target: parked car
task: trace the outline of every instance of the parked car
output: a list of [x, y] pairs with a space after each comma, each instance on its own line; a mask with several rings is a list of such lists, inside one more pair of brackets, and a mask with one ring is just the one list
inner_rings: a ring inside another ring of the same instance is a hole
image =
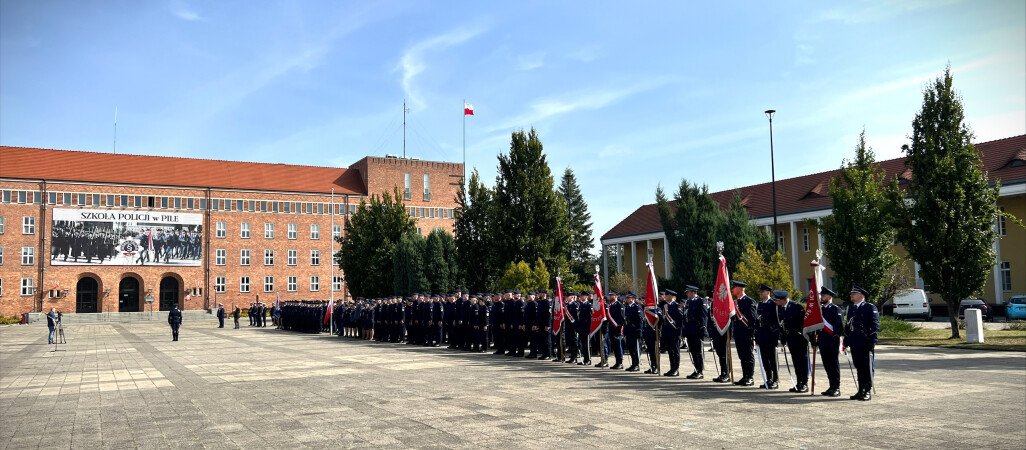
[[982, 317], [984, 321], [993, 321], [993, 308], [986, 304], [985, 300], [979, 299], [962, 299], [959, 304], [959, 311], [958, 318], [964, 321], [965, 315], [965, 310], [971, 308], [981, 309], [982, 313]]
[[1026, 319], [1026, 295], [1017, 295], [1011, 297], [1008, 302], [1006, 312], [1007, 317], [1009, 320], [1022, 319]]
[[911, 317], [922, 318], [927, 321], [932, 320], [932, 311], [927, 297], [923, 289], [916, 288], [903, 290], [898, 292], [893, 299], [893, 315], [900, 318]]

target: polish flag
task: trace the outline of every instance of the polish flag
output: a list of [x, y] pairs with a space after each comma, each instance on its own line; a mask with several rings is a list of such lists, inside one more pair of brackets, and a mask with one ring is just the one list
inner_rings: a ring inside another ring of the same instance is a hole
[[720, 256], [713, 296], [713, 316], [716, 328], [720, 335], [723, 335], [730, 323], [730, 319], [736, 314], [735, 303], [729, 288], [729, 277], [725, 258]]
[[559, 333], [564, 319], [564, 296], [560, 277], [556, 277], [557, 285], [556, 301], [554, 305], [553, 323], [552, 326], [553, 333]]
[[594, 276], [594, 292], [597, 299], [597, 303], [594, 303], [593, 306], [589, 337], [594, 335], [598, 331], [600, 330], [603, 323], [606, 319], [606, 308], [601, 281], [601, 280], [597, 272]]
[[818, 260], [813, 260], [810, 265], [813, 267], [813, 274], [812, 285], [810, 286], [809, 299], [806, 306], [803, 327], [803, 333], [812, 333], [818, 330], [825, 328], [828, 333], [832, 335], [834, 331], [831, 325], [824, 320], [819, 299], [819, 293], [822, 287], [823, 269]]
[[325, 314], [323, 322], [324, 324], [328, 324], [331, 316], [333, 312], [333, 305], [334, 301], [335, 300], [331, 299], [328, 304], [328, 306], [325, 312]]
[[468, 103], [464, 103], [464, 115], [474, 115], [474, 110], [472, 105]]
[[656, 276], [654, 272], [654, 266], [650, 263], [645, 263], [648, 267], [648, 279], [646, 287], [646, 291], [644, 301], [644, 307], [646, 322], [655, 330], [659, 317], [659, 313], [657, 303], [657, 298], [658, 292]]

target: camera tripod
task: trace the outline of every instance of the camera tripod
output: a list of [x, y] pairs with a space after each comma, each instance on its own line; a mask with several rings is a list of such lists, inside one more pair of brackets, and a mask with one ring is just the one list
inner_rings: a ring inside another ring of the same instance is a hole
[[56, 335], [54, 341], [54, 348], [53, 352], [56, 352], [58, 350], [57, 347], [59, 344], [67, 344], [66, 335], [61, 321], [57, 321], [57, 326]]

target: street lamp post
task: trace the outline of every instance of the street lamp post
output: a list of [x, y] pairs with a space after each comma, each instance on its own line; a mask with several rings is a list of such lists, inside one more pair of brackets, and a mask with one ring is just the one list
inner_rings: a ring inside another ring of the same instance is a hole
[[773, 218], [773, 230], [771, 235], [774, 242], [775, 250], [779, 253], [779, 241], [777, 237], [777, 209], [775, 183], [775, 165], [773, 141], [773, 131], [772, 124], [773, 116], [776, 111], [772, 109], [764, 111], [769, 120], [770, 128], [771, 160], [771, 188], [772, 196]]

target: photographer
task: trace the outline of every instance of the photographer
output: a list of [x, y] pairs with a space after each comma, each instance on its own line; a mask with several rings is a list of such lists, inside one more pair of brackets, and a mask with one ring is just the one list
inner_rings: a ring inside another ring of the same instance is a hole
[[58, 316], [55, 308], [51, 308], [50, 312], [46, 314], [49, 331], [48, 340], [48, 344], [54, 344], [56, 327], [59, 322]]

